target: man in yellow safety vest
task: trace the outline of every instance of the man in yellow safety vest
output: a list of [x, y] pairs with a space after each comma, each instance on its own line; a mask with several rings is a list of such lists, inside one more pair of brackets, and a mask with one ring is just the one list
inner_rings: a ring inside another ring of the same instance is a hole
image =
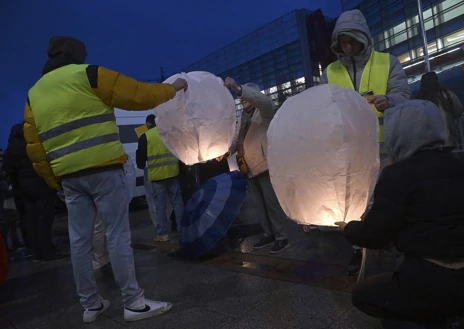
[[[373, 39], [365, 18], [360, 10], [351, 10], [343, 13], [338, 19], [332, 35], [332, 43], [331, 50], [338, 56], [338, 61], [329, 65], [322, 75], [320, 84], [335, 84], [341, 87], [354, 90], [365, 96], [379, 118], [379, 143], [381, 165], [380, 171], [388, 164], [388, 153], [384, 146], [383, 125], [383, 111], [410, 99], [411, 94], [406, 75], [398, 59], [394, 56], [373, 50]], [[347, 267], [348, 275], [357, 275], [361, 269], [362, 254], [361, 249], [354, 247], [353, 256]]]
[[113, 107], [134, 111], [150, 109], [173, 98], [177, 91], [187, 89], [187, 82], [181, 78], [172, 84], [155, 84], [143, 83], [102, 67], [84, 64], [87, 53], [84, 43], [70, 37], [51, 37], [47, 51], [49, 59], [43, 70], [43, 75], [29, 91], [24, 117], [24, 135], [27, 142], [27, 153], [37, 173], [53, 188], [64, 191], [68, 213], [69, 231], [74, 277], [81, 303], [84, 308], [83, 321], [87, 323], [95, 321], [99, 315], [107, 309], [110, 303], [99, 296], [92, 267], [92, 237], [94, 229], [94, 220], [98, 211], [104, 221], [109, 253], [115, 279], [121, 289], [124, 306], [124, 318], [128, 321], [136, 321], [165, 313], [173, 306], [169, 303], [144, 299], [144, 294], [136, 279], [128, 215], [128, 192], [125, 183], [123, 166], [127, 158], [120, 140]]
[[183, 202], [179, 179], [179, 160], [171, 153], [162, 140], [157, 127], [153, 119], [153, 124], [146, 133], [140, 137], [136, 154], [136, 161], [139, 169], [144, 169], [148, 163], [148, 179], [152, 185], [153, 196], [155, 203], [157, 222], [157, 231], [158, 235], [154, 238], [156, 242], [165, 242], [170, 239], [167, 220], [166, 208], [168, 196], [172, 205], [176, 219], [178, 232], [181, 230], [180, 220], [183, 213]]

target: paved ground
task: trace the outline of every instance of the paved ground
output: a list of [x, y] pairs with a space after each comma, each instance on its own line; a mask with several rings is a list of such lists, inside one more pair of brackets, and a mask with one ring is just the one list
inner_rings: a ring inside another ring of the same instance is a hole
[[[337, 234], [314, 232], [306, 235], [296, 225], [288, 224], [293, 246], [277, 257], [269, 255], [268, 250], [253, 252], [250, 247], [258, 236], [244, 238], [239, 236], [251, 233], [238, 229], [232, 230], [234, 238], [227, 238], [220, 242], [210, 254], [195, 262], [184, 260], [177, 255], [175, 243], [155, 244], [152, 239], [155, 233], [146, 211], [131, 212], [131, 223], [137, 274], [140, 285], [145, 289], [146, 297], [173, 302], [174, 306], [171, 312], [160, 317], [135, 323], [126, 323], [122, 317], [122, 307], [119, 290], [112, 279], [100, 277], [98, 281], [101, 295], [111, 300], [113, 306], [93, 324], [84, 325], [81, 320], [82, 310], [78, 302], [69, 261], [53, 265], [36, 265], [31, 261], [23, 261], [19, 252], [10, 268], [9, 278], [0, 289], [0, 328], [42, 329], [51, 328], [94, 328], [117, 329], [122, 328], [205, 329], [290, 328], [372, 329], [381, 328], [379, 322], [356, 311], [352, 306], [349, 292], [354, 281], [343, 274], [343, 266], [350, 257], [350, 249], [343, 237]], [[62, 216], [56, 220], [55, 230], [58, 242], [66, 246], [66, 218]], [[255, 217], [251, 209], [241, 214], [252, 222]]]

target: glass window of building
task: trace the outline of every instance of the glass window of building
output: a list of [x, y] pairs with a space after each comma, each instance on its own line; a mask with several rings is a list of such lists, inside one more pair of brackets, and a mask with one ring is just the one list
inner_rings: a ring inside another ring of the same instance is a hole
[[448, 0], [450, 1], [445, 1], [442, 6], [443, 13], [441, 18], [443, 22], [446, 22], [451, 20], [461, 15], [464, 15], [464, 2], [461, 0], [462, 1], [454, 0]]
[[[429, 54], [431, 54], [436, 53], [438, 49], [437, 48], [437, 42], [435, 41], [432, 42], [427, 45], [427, 46]], [[424, 56], [423, 49], [422, 47], [419, 47], [415, 49], [418, 58]]]
[[462, 29], [443, 38], [443, 45], [444, 47], [448, 47], [454, 45], [464, 42], [464, 29]]
[[410, 61], [411, 59], [409, 52], [408, 50], [408, 52], [403, 54], [399, 56], [398, 57], [398, 61], [399, 59], [400, 63], [404, 63]]

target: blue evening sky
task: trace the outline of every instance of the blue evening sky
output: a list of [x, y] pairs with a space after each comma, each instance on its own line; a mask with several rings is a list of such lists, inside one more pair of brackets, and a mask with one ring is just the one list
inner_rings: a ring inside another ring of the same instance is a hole
[[159, 67], [164, 66], [166, 74], [172, 73], [248, 33], [294, 9], [305, 8], [312, 10], [321, 9], [325, 15], [335, 17], [340, 14], [341, 0], [235, 0], [231, 1], [219, 0], [174, 1], [146, 0], [45, 0], [0, 0], [0, 61], [3, 67], [0, 77], [0, 147], [5, 149], [10, 128], [13, 124], [21, 122], [28, 89], [41, 77], [40, 72], [47, 58], [46, 53], [49, 37], [55, 35], [68, 35], [78, 38], [86, 44], [88, 53], [87, 62], [104, 66], [140, 79], [159, 78]]

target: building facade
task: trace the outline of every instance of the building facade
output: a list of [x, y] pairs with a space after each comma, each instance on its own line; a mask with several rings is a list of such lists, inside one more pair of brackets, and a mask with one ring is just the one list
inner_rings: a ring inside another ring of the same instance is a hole
[[[186, 67], [181, 70], [185, 72], [196, 71], [208, 71], [222, 78], [232, 77], [240, 83], [254, 82], [260, 86], [263, 92], [269, 95], [278, 108], [286, 98], [302, 91], [320, 81], [320, 62], [317, 58], [320, 54], [316, 42], [312, 36], [315, 32], [307, 26], [315, 20], [318, 26], [325, 26], [333, 21], [329, 18], [323, 17], [322, 12], [315, 13], [305, 9], [295, 10], [235, 41], [209, 55]], [[237, 106], [240, 111], [239, 100]]]
[[[411, 82], [416, 81], [424, 73], [424, 57], [421, 32], [419, 21], [417, 0], [393, 0], [389, 1], [377, 0], [342, 0], [342, 7], [344, 11], [356, 8], [360, 9], [365, 16], [374, 39], [375, 50], [388, 52], [398, 57], [404, 68]], [[431, 68], [438, 72], [463, 64], [464, 54], [462, 47], [464, 43], [464, 0], [422, 0], [423, 12]]]

